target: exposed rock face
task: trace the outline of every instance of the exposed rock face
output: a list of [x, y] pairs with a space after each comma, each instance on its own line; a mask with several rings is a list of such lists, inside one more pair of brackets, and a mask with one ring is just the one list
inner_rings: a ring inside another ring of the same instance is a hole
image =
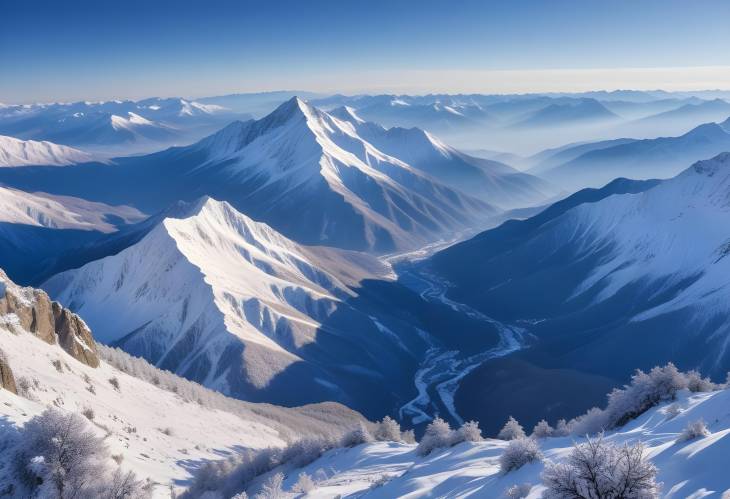
[[69, 354], [81, 362], [92, 367], [97, 367], [99, 363], [96, 347], [92, 334], [86, 325], [77, 315], [62, 307], [59, 303], [51, 301], [47, 294], [41, 290], [15, 285], [1, 269], [0, 272], [0, 317], [12, 317], [13, 321], [6, 321], [9, 327], [30, 332], [49, 344], [58, 344]]
[[4, 353], [0, 350], [0, 388], [8, 390], [13, 393], [17, 394], [17, 389], [13, 373], [8, 364]]

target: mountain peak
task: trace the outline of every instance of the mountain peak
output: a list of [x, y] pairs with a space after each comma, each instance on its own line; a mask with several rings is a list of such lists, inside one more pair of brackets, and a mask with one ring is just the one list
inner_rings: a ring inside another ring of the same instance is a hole
[[730, 152], [724, 152], [710, 159], [698, 161], [691, 166], [687, 171], [693, 174], [697, 174], [704, 175], [708, 177], [712, 177], [721, 170], [730, 168]]
[[340, 107], [327, 111], [329, 115], [341, 120], [352, 123], [357, 124], [365, 123], [365, 120], [358, 116], [356, 112], [352, 107], [348, 106], [340, 106]]

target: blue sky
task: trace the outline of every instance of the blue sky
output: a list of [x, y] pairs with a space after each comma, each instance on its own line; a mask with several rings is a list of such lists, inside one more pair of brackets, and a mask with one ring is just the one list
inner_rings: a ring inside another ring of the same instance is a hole
[[730, 88], [730, 2], [723, 0], [617, 0], [601, 2], [588, 0], [518, 1], [315, 1], [202, 1], [128, 0], [64, 1], [4, 0], [0, 28], [0, 102], [128, 98], [167, 95], [199, 96], [245, 91], [297, 89], [327, 92], [426, 92], [579, 90], [589, 88]]

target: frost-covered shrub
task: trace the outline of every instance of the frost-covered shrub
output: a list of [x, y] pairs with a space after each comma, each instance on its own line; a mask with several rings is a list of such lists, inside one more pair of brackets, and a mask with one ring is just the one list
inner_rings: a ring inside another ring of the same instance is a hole
[[399, 442], [402, 440], [400, 424], [389, 416], [385, 416], [377, 425], [374, 436], [375, 439], [379, 441], [388, 441]]
[[437, 416], [427, 427], [425, 432], [416, 450], [418, 455], [425, 456], [429, 454], [435, 449], [448, 447], [452, 445], [453, 437], [453, 433], [448, 423]]
[[673, 403], [666, 408], [665, 413], [667, 419], [672, 419], [678, 415], [682, 412], [682, 410], [679, 404], [675, 403]]
[[305, 466], [316, 460], [326, 451], [336, 447], [334, 439], [312, 438], [295, 442], [284, 449], [278, 448], [270, 448], [257, 451], [245, 451], [234, 458], [208, 462], [199, 468], [194, 474], [191, 486], [182, 497], [196, 499], [209, 491], [214, 491], [225, 497], [230, 497], [245, 490], [256, 478], [270, 472], [279, 466], [285, 465], [297, 468]]
[[714, 383], [708, 378], [703, 378], [699, 372], [695, 370], [691, 370], [686, 373], [687, 384], [687, 388], [692, 392], [709, 392], [715, 390], [720, 387]]
[[510, 416], [508, 420], [498, 434], [498, 438], [504, 440], [512, 440], [526, 437], [526, 435], [523, 428], [516, 419]]
[[646, 458], [642, 444], [618, 446], [608, 443], [600, 437], [575, 446], [565, 463], [557, 463], [548, 462], [542, 476], [543, 482], [547, 489], [543, 496], [547, 499], [571, 499], [583, 497], [596, 498], [625, 498], [650, 499], [658, 497], [658, 486], [656, 482], [657, 468]]
[[370, 489], [376, 489], [381, 487], [385, 485], [392, 480], [395, 476], [396, 475], [387, 474], [387, 473], [380, 476], [370, 485]]
[[307, 473], [303, 472], [299, 474], [297, 482], [291, 487], [293, 492], [306, 494], [312, 491], [317, 487], [313, 479]]
[[565, 419], [559, 419], [554, 430], [552, 436], [557, 437], [562, 437], [570, 435], [570, 429], [568, 424]]
[[268, 478], [266, 482], [263, 485], [260, 492], [254, 496], [257, 499], [284, 499], [288, 496], [283, 490], [284, 475], [281, 473], [276, 473]]
[[368, 443], [372, 442], [374, 440], [372, 436], [367, 428], [361, 421], [354, 429], [347, 433], [342, 437], [342, 441], [341, 445], [344, 447], [353, 447], [361, 444]]
[[120, 383], [117, 377], [115, 376], [116, 377], [109, 378], [108, 382], [110, 383], [115, 390], [120, 391]]
[[554, 430], [548, 423], [547, 421], [543, 419], [536, 424], [532, 430], [531, 437], [539, 439], [553, 436]]
[[710, 433], [706, 426], [705, 422], [701, 419], [689, 423], [678, 437], [676, 441], [679, 443], [695, 439], [696, 438], [702, 438], [708, 436]]
[[417, 442], [415, 435], [415, 432], [412, 430], [406, 430], [401, 433], [401, 438], [404, 443], [411, 444], [416, 444]]
[[572, 434], [580, 436], [592, 434], [622, 426], [651, 408], [662, 402], [675, 399], [678, 391], [688, 387], [688, 376], [678, 371], [672, 362], [663, 367], [654, 367], [648, 374], [638, 369], [632, 377], [631, 382], [620, 389], [614, 389], [608, 396], [608, 402], [606, 408], [602, 410], [595, 408], [568, 423]]
[[95, 436], [85, 419], [78, 414], [65, 412], [55, 409], [48, 409], [40, 415], [33, 418], [25, 424], [20, 433], [13, 461], [16, 467], [16, 473], [32, 495], [40, 497], [67, 498], [140, 498], [148, 496], [148, 492], [141, 482], [131, 473], [124, 473], [118, 468], [112, 466], [109, 453], [101, 438]]
[[508, 488], [505, 492], [505, 497], [508, 499], [522, 499], [527, 497], [532, 489], [532, 485], [528, 483], [522, 484], [516, 484]]
[[462, 424], [462, 426], [457, 430], [454, 442], [456, 443], [463, 442], [477, 442], [484, 441], [477, 421], [470, 421]]
[[522, 437], [510, 440], [507, 446], [500, 457], [500, 472], [506, 473], [519, 468], [531, 462], [540, 461], [542, 457], [537, 440], [523, 437]]

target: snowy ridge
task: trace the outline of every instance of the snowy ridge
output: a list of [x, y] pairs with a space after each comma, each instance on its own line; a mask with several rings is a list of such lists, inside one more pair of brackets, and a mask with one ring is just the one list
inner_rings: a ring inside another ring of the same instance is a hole
[[94, 156], [80, 150], [46, 141], [21, 140], [11, 137], [0, 135], [0, 167], [16, 167], [30, 165], [62, 166], [79, 163], [94, 161]]
[[[58, 229], [98, 230], [104, 232], [111, 232], [117, 229], [106, 220], [106, 214], [113, 214], [130, 221], [139, 221], [145, 216], [137, 210], [127, 207], [113, 207], [99, 203], [95, 203], [77, 199], [59, 196], [52, 196], [41, 193], [29, 193], [14, 189], [0, 187], [0, 222]], [[3, 229], [4, 234], [12, 233], [12, 229]]]
[[[301, 356], [333, 314], [348, 314], [355, 320], [364, 320], [370, 338], [379, 328], [364, 315], [358, 314], [343, 302], [354, 294], [349, 287], [367, 276], [385, 276], [390, 270], [373, 259], [322, 249], [302, 247], [285, 238], [264, 224], [258, 223], [239, 213], [226, 203], [204, 198], [176, 218], [166, 218], [138, 243], [114, 255], [53, 277], [44, 286], [54, 298], [66, 304], [82, 316], [103, 342], [118, 344], [131, 353], [143, 356], [155, 364], [230, 394], [241, 397], [267, 387], [273, 379], [307, 358]], [[323, 385], [330, 397], [342, 398], [342, 379], [313, 367], [314, 373], [299, 377], [303, 382], [308, 375], [328, 382]], [[343, 341], [356, 341], [356, 330], [338, 330], [331, 333], [343, 334]], [[383, 349], [394, 340], [381, 331]], [[109, 311], [115, 311], [116, 320], [108, 321]], [[306, 397], [317, 394], [285, 394]]]
[[[336, 404], [289, 409], [232, 400], [179, 379], [174, 387], [176, 377], [168, 373], [156, 372], [143, 361], [116, 354], [117, 360], [127, 366], [124, 372], [103, 360], [96, 369], [80, 362], [68, 354], [58, 344], [49, 344], [29, 332], [20, 330], [15, 314], [0, 315], [0, 349], [5, 363], [12, 370], [20, 396], [0, 388], [0, 418], [4, 422], [0, 432], [0, 439], [7, 437], [6, 433], [50, 407], [85, 414], [93, 431], [104, 438], [112, 454], [118, 456], [124, 470], [132, 470], [142, 479], [149, 479], [155, 484], [153, 497], [170, 497], [172, 491], [183, 489], [191, 473], [202, 462], [240, 451], [243, 446], [254, 449], [285, 445], [287, 441], [307, 433], [329, 432], [333, 426], [347, 427], [353, 419], [361, 419], [356, 413]], [[0, 270], [0, 298], [9, 290], [20, 300], [33, 300], [32, 290], [4, 281]], [[0, 470], [3, 466], [12, 453], [1, 453]], [[104, 357], [115, 353], [104, 347]], [[153, 378], [146, 381], [138, 373], [144, 373]], [[0, 484], [7, 478], [1, 475]]]

